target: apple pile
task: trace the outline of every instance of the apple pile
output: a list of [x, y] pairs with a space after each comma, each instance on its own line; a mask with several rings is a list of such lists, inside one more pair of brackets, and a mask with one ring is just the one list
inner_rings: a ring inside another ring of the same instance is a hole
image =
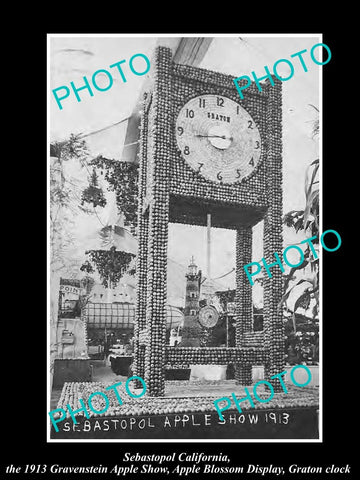
[[[207, 395], [188, 397], [184, 396], [152, 397], [147, 394], [139, 399], [126, 397], [124, 385], [118, 387], [119, 396], [124, 400], [121, 406], [113, 391], [105, 390], [109, 385], [98, 382], [66, 382], [64, 386], [57, 407], [65, 410], [68, 403], [73, 410], [80, 408], [79, 400], [83, 399], [86, 406], [89, 395], [95, 392], [105, 392], [109, 401], [109, 406], [105, 414], [97, 414], [88, 409], [89, 416], [115, 416], [158, 415], [176, 413], [183, 413], [210, 412], [215, 411], [214, 400], [219, 399], [219, 393]], [[288, 394], [278, 392], [268, 404], [257, 402], [255, 409], [313, 407], [318, 405], [318, 389], [310, 387], [297, 387], [288, 385]], [[213, 386], [222, 384], [225, 382], [212, 381], [208, 382], [200, 381], [195, 382], [177, 381], [171, 381], [171, 385], [179, 385], [188, 394], [187, 385], [208, 385]], [[101, 396], [92, 397], [92, 404], [96, 410], [104, 410], [105, 402]], [[244, 387], [232, 383], [231, 386], [234, 390], [239, 399]], [[243, 410], [253, 410], [249, 402], [243, 402], [242, 406]], [[261, 385], [257, 390], [258, 394], [269, 397]], [[226, 391], [222, 389], [220, 395], [231, 395]], [[235, 406], [230, 410], [236, 410]]]

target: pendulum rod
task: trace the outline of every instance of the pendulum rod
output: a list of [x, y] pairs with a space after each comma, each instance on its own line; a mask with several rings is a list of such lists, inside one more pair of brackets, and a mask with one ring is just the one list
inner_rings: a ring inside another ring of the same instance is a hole
[[[209, 291], [210, 293], [211, 285], [211, 215], [209, 212], [207, 215], [207, 274], [209, 286]], [[208, 301], [209, 303], [209, 298]]]

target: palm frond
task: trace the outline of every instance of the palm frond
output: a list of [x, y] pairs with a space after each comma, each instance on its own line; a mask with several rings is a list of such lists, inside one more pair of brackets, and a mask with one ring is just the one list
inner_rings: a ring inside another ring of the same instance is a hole
[[306, 279], [300, 279], [298, 282], [288, 289], [282, 297], [278, 305], [278, 310], [286, 303], [290, 295], [294, 288], [303, 283], [309, 281]]
[[308, 309], [310, 304], [311, 298], [310, 290], [308, 289], [306, 289], [297, 299], [295, 302], [294, 307], [294, 314], [298, 308], [301, 307], [305, 309], [306, 310]]

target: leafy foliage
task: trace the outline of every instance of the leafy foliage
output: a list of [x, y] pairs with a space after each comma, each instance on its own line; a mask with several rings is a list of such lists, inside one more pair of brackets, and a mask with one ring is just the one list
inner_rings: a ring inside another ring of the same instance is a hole
[[[283, 218], [283, 223], [288, 227], [294, 228], [296, 232], [304, 230], [313, 236], [318, 235], [319, 229], [319, 190], [316, 186], [318, 183], [317, 178], [319, 167], [319, 159], [315, 159], [309, 166], [306, 171], [305, 186], [305, 208], [302, 210], [293, 210], [285, 214]], [[314, 243], [319, 242], [314, 240]]]
[[98, 185], [98, 178], [95, 167], [93, 170], [90, 180], [90, 184], [82, 193], [81, 201], [81, 205], [85, 205], [83, 204], [86, 203], [92, 204], [95, 209], [97, 206], [104, 207], [107, 202], [102, 190]]
[[135, 255], [127, 252], [120, 251], [116, 251], [116, 247], [112, 246], [109, 250], [92, 250], [84, 252], [91, 257], [80, 268], [80, 270], [90, 273], [94, 273], [94, 268], [92, 264], [94, 264], [99, 274], [105, 288], [112, 288], [116, 286], [123, 275], [128, 269], [131, 262]]
[[95, 272], [94, 268], [89, 260], [87, 260], [81, 265], [80, 270], [85, 272], [88, 273], [93, 273]]
[[[317, 115], [317, 118], [313, 121], [312, 136], [313, 138], [317, 136], [319, 133], [319, 118]], [[319, 109], [315, 106], [311, 104], [309, 104], [317, 113], [317, 114], [319, 113]]]
[[68, 161], [74, 159], [83, 159], [87, 157], [89, 153], [85, 140], [81, 140], [80, 135], [71, 134], [68, 140], [60, 142], [53, 142], [51, 145], [51, 155], [57, 157], [63, 161]]
[[297, 314], [298, 331], [294, 332], [291, 318], [285, 320], [285, 341], [286, 361], [292, 365], [299, 364], [303, 362], [307, 364], [317, 364], [319, 361], [319, 345], [318, 326], [315, 320], [311, 321], [298, 315]]
[[[291, 294], [297, 292], [298, 297], [296, 298], [293, 310], [293, 319], [294, 329], [296, 332], [295, 313], [299, 307], [307, 309], [309, 308], [311, 300], [315, 299], [315, 305], [312, 311], [314, 317], [318, 315], [319, 295], [319, 262], [312, 252], [312, 248], [307, 242], [304, 252], [304, 260], [302, 264], [296, 267], [292, 267], [284, 282], [284, 293], [278, 307], [287, 307], [287, 303]], [[305, 198], [305, 205], [303, 210], [293, 210], [285, 214], [283, 218], [283, 223], [288, 227], [293, 228], [296, 232], [303, 231], [310, 237], [316, 237], [311, 241], [315, 245], [319, 243], [319, 190], [318, 186], [319, 158], [311, 162], [306, 171], [304, 188]], [[319, 132], [319, 122], [317, 118], [313, 125], [312, 137], [315, 137]], [[304, 271], [302, 278], [292, 283], [296, 279], [295, 275], [298, 271]], [[305, 273], [305, 267], [310, 267], [310, 273]], [[296, 288], [302, 285], [305, 289]], [[312, 107], [318, 112], [318, 108]]]
[[98, 156], [89, 163], [91, 165], [99, 169], [101, 173], [107, 181], [109, 185], [109, 190], [115, 192], [117, 206], [119, 211], [124, 214], [125, 224], [132, 227], [133, 232], [137, 224], [138, 194], [138, 165], [133, 163], [114, 161], [101, 156]]
[[88, 154], [87, 148], [85, 142], [75, 135], [71, 135], [67, 141], [59, 142], [55, 142], [50, 145], [51, 164], [50, 167], [50, 218], [51, 268], [53, 272], [60, 271], [64, 274], [69, 275], [73, 275], [73, 269], [77, 262], [75, 258], [71, 259], [71, 249], [73, 248], [75, 239], [72, 232], [72, 228], [74, 224], [74, 218], [78, 212], [78, 205], [79, 199], [77, 195], [77, 189], [78, 185], [74, 179], [70, 180], [65, 168], [67, 162], [74, 160], [78, 160], [81, 164]]

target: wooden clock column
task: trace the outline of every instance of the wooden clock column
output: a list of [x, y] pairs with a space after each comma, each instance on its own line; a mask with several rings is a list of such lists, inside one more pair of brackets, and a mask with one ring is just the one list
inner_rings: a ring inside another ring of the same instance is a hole
[[[269, 206], [264, 217], [263, 248], [263, 255], [268, 265], [273, 264], [276, 260], [274, 256], [275, 251], [280, 255], [283, 250], [282, 227], [282, 208], [283, 202], [282, 193], [283, 189], [282, 180], [282, 113], [281, 82], [277, 80], [274, 87], [268, 86], [269, 99], [267, 113], [267, 134], [268, 142], [267, 167], [269, 174], [267, 178], [267, 198]], [[264, 274], [264, 344], [267, 354], [265, 361], [265, 378], [269, 378], [273, 375], [280, 373], [284, 370], [284, 350], [285, 346], [284, 333], [284, 327], [282, 310], [277, 307], [282, 297], [283, 285], [283, 275], [278, 264], [270, 269], [272, 278]], [[273, 380], [274, 391], [282, 392], [282, 386], [277, 379]]]
[[[143, 107], [149, 111], [149, 115], [143, 115], [140, 138], [141, 147], [140, 152], [139, 203], [139, 247], [137, 263], [138, 288], [137, 293], [137, 308], [135, 334], [135, 355], [134, 368], [135, 374], [144, 378], [150, 396], [163, 396], [165, 392], [165, 378], [164, 371], [165, 357], [167, 278], [167, 258], [169, 207], [169, 152], [162, 139], [171, 137], [172, 122], [171, 115], [171, 50], [157, 47], [152, 65], [153, 85], [151, 97], [147, 97]], [[145, 341], [141, 342], [141, 333], [145, 330]], [[166, 105], [170, 113], [166, 115]]]
[[[243, 339], [246, 333], [251, 333], [253, 328], [253, 313], [252, 288], [244, 271], [243, 266], [251, 262], [252, 254], [252, 227], [243, 227], [237, 229], [236, 242], [236, 282], [235, 305], [235, 317], [236, 321], [235, 342], [237, 348], [243, 347]], [[243, 385], [251, 385], [252, 381], [252, 364], [243, 362], [235, 364], [235, 377], [236, 383]]]

